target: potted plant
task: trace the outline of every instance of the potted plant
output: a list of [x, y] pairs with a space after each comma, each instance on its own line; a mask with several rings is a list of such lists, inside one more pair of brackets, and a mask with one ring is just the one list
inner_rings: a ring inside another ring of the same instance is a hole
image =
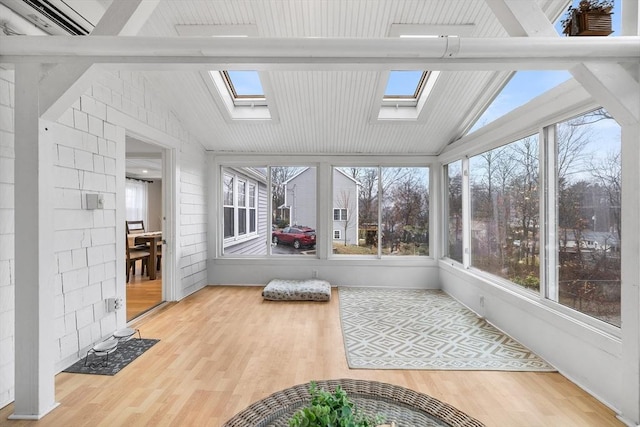
[[[348, 397], [345, 391], [339, 385], [333, 393], [317, 388], [316, 382], [311, 382], [309, 391], [311, 396], [311, 401], [309, 405], [298, 410], [289, 421], [289, 427], [323, 427], [327, 426], [342, 427], [384, 427], [380, 424], [385, 421], [380, 416], [370, 417], [360, 413], [353, 402]], [[387, 426], [395, 426], [394, 422]]]
[[563, 33], [568, 36], [606, 36], [612, 33], [612, 22], [611, 17], [613, 6], [613, 0], [582, 0], [576, 8], [572, 4], [567, 10], [565, 17], [561, 22], [563, 29]]

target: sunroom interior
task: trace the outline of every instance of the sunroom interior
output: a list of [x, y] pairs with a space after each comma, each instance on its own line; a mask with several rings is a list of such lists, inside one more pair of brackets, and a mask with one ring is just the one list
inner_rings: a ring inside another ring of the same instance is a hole
[[[607, 37], [563, 37], [557, 28], [570, 0], [368, 1], [96, 0], [0, 1], [0, 217], [0, 415], [20, 421], [56, 417], [56, 376], [115, 330], [129, 325], [123, 310], [108, 310], [104, 300], [126, 298], [125, 254], [125, 144], [128, 139], [156, 146], [154, 157], [162, 163], [162, 299], [172, 305], [210, 288], [265, 285], [269, 280], [321, 278], [338, 287], [441, 289], [554, 366], [561, 374], [613, 412], [618, 423], [640, 426], [640, 192], [640, 10], [636, 0], [615, 0], [615, 33]], [[293, 225], [314, 229], [315, 242], [302, 248], [274, 243], [274, 236]], [[87, 195], [99, 194], [102, 208], [89, 208]], [[535, 90], [548, 73], [565, 76]], [[519, 91], [533, 94], [519, 104], [509, 100]], [[61, 405], [89, 405], [81, 401]]]

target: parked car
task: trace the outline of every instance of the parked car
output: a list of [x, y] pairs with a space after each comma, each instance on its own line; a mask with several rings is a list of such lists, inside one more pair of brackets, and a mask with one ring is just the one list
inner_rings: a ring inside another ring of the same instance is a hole
[[316, 243], [316, 237], [315, 230], [309, 227], [286, 227], [281, 230], [276, 230], [272, 232], [272, 241], [274, 245], [279, 243], [292, 245], [294, 248], [298, 249], [302, 247], [314, 247]]

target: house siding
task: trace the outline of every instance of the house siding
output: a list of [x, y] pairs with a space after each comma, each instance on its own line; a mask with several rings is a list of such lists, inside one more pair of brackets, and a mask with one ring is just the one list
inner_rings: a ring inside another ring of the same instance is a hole
[[285, 205], [290, 206], [290, 225], [305, 226], [313, 228], [317, 228], [316, 209], [316, 190], [317, 192], [316, 177], [317, 172], [315, 168], [309, 168], [287, 182]]
[[[350, 179], [340, 172], [334, 169], [333, 174], [333, 209], [342, 209], [347, 209], [347, 218], [349, 219], [346, 230], [346, 234], [347, 244], [358, 245], [358, 192], [357, 183]], [[334, 219], [330, 236], [333, 238], [333, 230], [340, 230], [341, 234], [341, 240], [334, 239], [337, 242], [345, 242], [345, 221], [335, 221]], [[333, 210], [331, 214], [333, 218]]]
[[258, 235], [256, 238], [236, 244], [230, 244], [224, 248], [224, 253], [227, 255], [267, 255], [267, 246], [266, 241], [268, 221], [267, 220], [267, 189], [264, 183], [258, 182], [258, 203], [257, 207], [258, 211], [257, 218], [257, 231]]
[[[146, 80], [137, 72], [120, 72], [115, 74], [105, 73], [49, 128], [48, 137], [52, 142], [52, 160], [54, 167], [54, 241], [55, 262], [54, 293], [55, 351], [52, 355], [57, 372], [85, 354], [87, 347], [107, 336], [124, 323], [123, 311], [106, 313], [104, 299], [111, 297], [123, 297], [124, 288], [118, 286], [118, 280], [124, 281], [124, 271], [118, 273], [117, 222], [119, 188], [124, 189], [125, 129], [109, 120], [109, 110], [114, 109], [148, 126], [180, 141], [178, 161], [179, 176], [177, 232], [180, 237], [177, 258], [180, 268], [176, 292], [177, 299], [206, 286], [207, 231], [206, 196], [207, 171], [204, 148], [189, 135], [163, 101], [157, 98]], [[15, 389], [15, 324], [14, 182], [14, 71], [0, 71], [0, 408], [13, 401]], [[83, 203], [87, 193], [101, 193], [104, 197], [104, 210], [87, 210]]]

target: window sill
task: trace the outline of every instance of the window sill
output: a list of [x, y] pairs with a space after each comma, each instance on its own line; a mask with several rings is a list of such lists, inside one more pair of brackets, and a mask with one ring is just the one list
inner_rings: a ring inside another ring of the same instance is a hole
[[257, 232], [245, 235], [231, 238], [227, 238], [224, 240], [223, 247], [225, 248], [256, 239], [260, 237]]

